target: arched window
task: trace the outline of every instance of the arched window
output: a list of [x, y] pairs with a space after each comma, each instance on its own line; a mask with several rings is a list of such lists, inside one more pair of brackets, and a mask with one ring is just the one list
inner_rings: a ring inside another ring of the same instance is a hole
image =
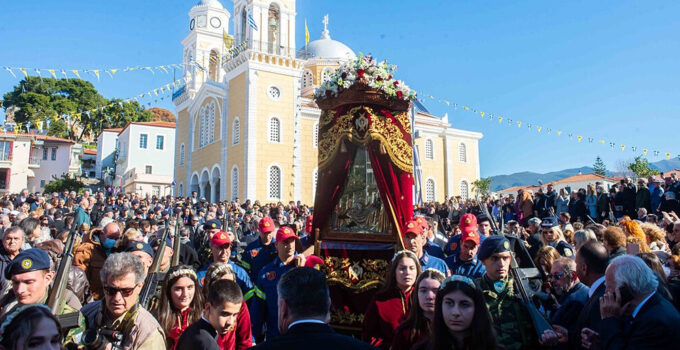
[[239, 188], [239, 174], [238, 167], [234, 166], [232, 169], [231, 180], [231, 198], [232, 200], [236, 199], [239, 195], [238, 196]]
[[232, 128], [232, 145], [235, 145], [239, 144], [240, 140], [240, 121], [238, 117], [235, 117]]
[[237, 43], [237, 45], [241, 43], [246, 41], [247, 37], [247, 26], [248, 28], [247, 19], [247, 11], [245, 7], [241, 10], [241, 38], [240, 43]]
[[466, 146], [465, 144], [461, 142], [459, 145], [459, 161], [462, 162], [467, 162], [467, 157]]
[[276, 55], [282, 54], [280, 52], [280, 10], [278, 5], [273, 3], [269, 7], [267, 24], [268, 28], [268, 33], [269, 53], [278, 54]]
[[333, 68], [327, 67], [329, 68], [325, 68], [322, 72], [322, 83], [329, 81], [331, 79], [333, 71]]
[[268, 178], [268, 199], [281, 200], [281, 169], [277, 166], [271, 166], [269, 170]]
[[218, 81], [219, 73], [220, 60], [219, 55], [215, 50], [211, 50], [209, 60], [209, 79], [213, 81]]
[[199, 148], [203, 147], [213, 142], [214, 140], [215, 115], [216, 107], [214, 101], [202, 107], [199, 113]]
[[430, 139], [426, 139], [425, 142], [425, 158], [429, 160], [433, 160], [434, 158], [434, 148], [433, 141]]
[[281, 142], [280, 131], [280, 122], [278, 118], [274, 117], [273, 116], [270, 120], [269, 125], [269, 141], [272, 142], [280, 143]]
[[436, 197], [435, 186], [435, 181], [432, 179], [428, 179], [426, 180], [425, 191], [425, 201], [428, 202], [434, 202]]
[[304, 71], [302, 75], [302, 81], [301, 79], [302, 85], [302, 89], [309, 87], [313, 85], [313, 73], [311, 72], [312, 71], [308, 69]]
[[463, 200], [467, 200], [469, 196], [469, 186], [467, 182], [468, 181], [462, 180], [460, 183], [460, 196]]
[[318, 132], [319, 124], [318, 122], [314, 124], [313, 131], [313, 147], [316, 148], [318, 147], [318, 137], [319, 133]]
[[179, 165], [184, 165], [185, 151], [185, 146], [183, 142], [180, 146], [179, 155]]

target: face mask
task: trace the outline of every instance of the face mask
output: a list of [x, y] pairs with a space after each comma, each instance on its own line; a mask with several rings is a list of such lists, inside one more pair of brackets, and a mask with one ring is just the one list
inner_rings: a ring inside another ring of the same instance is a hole
[[105, 249], [109, 250], [115, 246], [116, 240], [115, 240], [108, 238], [103, 242], [102, 241], [102, 245]]

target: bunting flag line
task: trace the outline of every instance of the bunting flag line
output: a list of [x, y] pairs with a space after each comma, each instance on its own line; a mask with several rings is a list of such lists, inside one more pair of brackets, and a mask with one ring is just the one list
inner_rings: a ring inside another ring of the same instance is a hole
[[166, 65], [152, 66], [139, 66], [120, 68], [115, 68], [79, 69], [51, 68], [26, 67], [6, 66], [3, 68], [15, 78], [17, 77], [12, 70], [18, 70], [22, 72], [26, 78], [29, 76], [29, 72], [35, 72], [37, 76], [41, 77], [43, 71], [48, 71], [53, 78], [57, 79], [56, 74], [57, 71], [61, 72], [64, 77], [68, 79], [67, 71], [72, 72], [75, 77], [82, 79], [79, 72], [92, 73], [100, 81], [100, 73], [103, 72], [107, 73], [112, 79], [116, 73], [121, 70], [125, 72], [132, 72], [138, 70], [146, 70], [155, 75], [155, 71], [163, 72], [169, 74], [169, 68], [183, 68], [184, 64], [164, 64]]
[[[523, 124], [530, 130], [534, 130], [533, 125], [535, 128], [536, 132], [540, 133], [551, 134], [552, 129], [546, 126], [534, 125], [517, 120], [514, 121], [505, 117], [482, 111], [467, 105], [460, 104], [450, 100], [437, 98], [433, 95], [421, 92], [419, 96], [426, 96], [417, 100], [424, 103], [426, 98], [444, 104], [448, 107], [453, 106], [454, 110], [458, 110], [459, 106], [464, 111], [477, 115], [482, 119], [489, 118], [490, 121], [497, 120], [500, 125], [503, 125], [503, 120], [507, 121], [507, 127], [515, 126], [520, 130]], [[574, 135], [576, 143], [582, 143], [583, 139], [587, 139], [589, 144], [595, 144], [595, 138], [576, 134], [570, 132], [566, 132], [570, 141], [574, 141]], [[622, 152], [628, 149], [634, 153], [641, 151], [645, 157], [651, 151], [647, 148], [643, 148], [636, 146], [627, 146], [624, 144], [619, 144], [618, 147]], [[652, 151], [653, 157], [658, 157], [663, 154], [668, 161], [673, 157], [671, 152], [662, 152], [656, 150]], [[599, 139], [600, 145], [609, 145], [610, 149], [614, 149], [617, 143]], [[566, 131], [558, 130], [554, 133], [559, 137]], [[680, 158], [680, 153], [676, 157]]]

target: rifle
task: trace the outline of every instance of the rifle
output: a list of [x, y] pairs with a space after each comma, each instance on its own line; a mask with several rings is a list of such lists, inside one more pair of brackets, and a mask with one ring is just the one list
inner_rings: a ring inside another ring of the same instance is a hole
[[[520, 268], [515, 259], [514, 254], [511, 254], [510, 271], [511, 276], [516, 281], [515, 285], [519, 293], [523, 303], [527, 309], [532, 322], [539, 338], [547, 330], [554, 330], [548, 322], [538, 310], [530, 297], [533, 297], [528, 292], [525, 285], [525, 280], [528, 284], [528, 279], [538, 276], [538, 270], [535, 268]], [[489, 219], [493, 230], [497, 233], [497, 228], [494, 219], [490, 216], [486, 207], [478, 200], [480, 209]], [[526, 249], [521, 243], [519, 247]]]
[[179, 214], [175, 214], [175, 229], [173, 245], [173, 253], [171, 265], [173, 267], [179, 265], [180, 254], [181, 248], [181, 232], [183, 229], [180, 224], [180, 219]]
[[169, 232], [168, 226], [170, 221], [166, 219], [163, 233], [152, 263], [139, 296], [139, 303], [142, 307], [147, 308], [151, 299], [155, 292], [158, 285], [164, 278], [164, 273], [159, 272], [161, 263], [164, 255], [164, 251], [166, 247], [166, 242]]
[[72, 225], [64, 248], [54, 281], [52, 289], [47, 299], [46, 304], [58, 318], [63, 328], [66, 329], [76, 328], [80, 325], [81, 313], [77, 312], [66, 314], [58, 315], [60, 303], [64, 298], [65, 291], [68, 283], [70, 267], [71, 267], [74, 256], [73, 251], [75, 240], [77, 233], [76, 226]]

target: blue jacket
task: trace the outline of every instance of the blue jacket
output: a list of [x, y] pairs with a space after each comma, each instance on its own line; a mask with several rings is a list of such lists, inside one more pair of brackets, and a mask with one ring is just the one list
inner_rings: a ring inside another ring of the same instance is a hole
[[461, 261], [458, 254], [454, 255], [451, 255], [446, 258], [445, 262], [452, 274], [466, 276], [474, 280], [474, 279], [482, 277], [486, 271], [485, 267], [480, 260], [478, 260], [476, 256], [470, 261]]
[[436, 257], [430, 255], [424, 250], [423, 255], [420, 259], [421, 268], [423, 271], [427, 269], [434, 269], [442, 272], [445, 276], [449, 276], [447, 264], [443, 260]]
[[560, 306], [553, 314], [551, 318], [551, 323], [560, 325], [564, 327], [571, 327], [578, 319], [580, 312], [588, 299], [589, 288], [581, 282], [579, 282], [568, 291], [567, 295], [563, 296], [559, 301]]
[[[248, 302], [252, 298], [255, 293], [255, 289], [251, 279], [245, 269], [238, 265], [234, 264], [234, 262], [230, 260], [228, 263], [232, 268], [235, 274], [237, 283], [241, 289], [243, 294], [244, 301]], [[204, 277], [205, 277], [208, 267], [212, 264], [208, 264], [202, 268], [197, 272], [197, 276], [199, 283], [203, 286]]]
[[436, 257], [440, 259], [444, 259], [445, 257], [444, 253], [441, 247], [440, 247], [436, 244], [435, 243], [428, 240], [428, 241], [425, 246], [424, 249], [429, 255]]
[[259, 238], [247, 245], [241, 256], [241, 264], [249, 273], [251, 280], [256, 280], [259, 272], [266, 265], [273, 261], [277, 257], [277, 252], [273, 241], [268, 245], [264, 245]]
[[[448, 256], [454, 255], [458, 255], [460, 251], [460, 240], [462, 236], [461, 234], [457, 234], [455, 235], [450, 237], [449, 240], [444, 248], [444, 253]], [[482, 241], [483, 242], [486, 237], [478, 232], [480, 239], [480, 245]]]
[[654, 186], [651, 190], [651, 199], [650, 197], [651, 207], [652, 213], [656, 213], [661, 203], [664, 193], [664, 189], [659, 186]]
[[278, 296], [276, 287], [279, 280], [284, 273], [293, 268], [291, 265], [284, 265], [278, 256], [273, 261], [262, 268], [257, 277], [255, 287], [255, 296], [249, 308], [252, 327], [252, 334], [257, 339], [262, 337], [264, 331], [263, 327], [266, 323], [266, 338], [271, 339], [279, 334], [278, 325]]

